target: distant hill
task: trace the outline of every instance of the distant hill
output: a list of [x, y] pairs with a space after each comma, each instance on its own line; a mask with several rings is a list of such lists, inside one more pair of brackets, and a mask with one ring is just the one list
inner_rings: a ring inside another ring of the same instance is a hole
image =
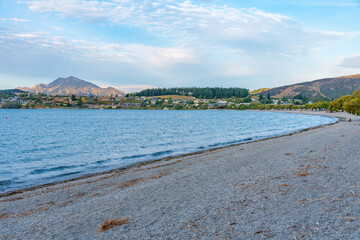
[[33, 93], [42, 93], [50, 95], [66, 95], [89, 96], [109, 96], [113, 95], [124, 96], [125, 93], [112, 87], [102, 88], [96, 85], [86, 81], [77, 78], [72, 76], [66, 78], [59, 78], [55, 80], [49, 84], [39, 84], [31, 88], [23, 87], [18, 87], [17, 89], [28, 92]]
[[341, 77], [320, 79], [313, 81], [300, 83], [296, 84], [273, 88], [269, 90], [260, 93], [265, 96], [269, 93], [273, 97], [279, 98], [284, 97], [293, 97], [300, 94], [307, 97], [312, 98], [322, 97], [332, 99], [338, 98], [344, 95], [352, 94], [356, 90], [360, 87], [360, 74], [355, 75]]
[[269, 93], [273, 97], [279, 98], [284, 97], [293, 97], [300, 94], [307, 97], [312, 98], [316, 98], [321, 97], [333, 99], [338, 98], [345, 95], [351, 94], [360, 87], [360, 74], [350, 76], [331, 78], [326, 78], [313, 81], [294, 84], [270, 89], [266, 91], [260, 93], [265, 96]]

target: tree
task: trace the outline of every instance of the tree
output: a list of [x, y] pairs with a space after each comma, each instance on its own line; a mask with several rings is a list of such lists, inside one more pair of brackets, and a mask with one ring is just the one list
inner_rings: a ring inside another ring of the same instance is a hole
[[271, 100], [270, 94], [268, 92], [267, 97], [268, 98], [266, 99]]
[[208, 104], [204, 103], [206, 104], [202, 104], [198, 107], [202, 110], [205, 110], [209, 108], [209, 104]]
[[20, 109], [22, 106], [20, 103], [10, 102], [5, 102], [2, 107], [4, 109]]
[[343, 107], [345, 111], [351, 114], [353, 114], [360, 115], [360, 98], [356, 98], [352, 99], [348, 101], [344, 102]]
[[83, 102], [81, 98], [82, 97], [80, 97], [77, 104], [78, 107], [82, 107], [83, 103]]
[[176, 110], [182, 110], [183, 109], [183, 105], [179, 104], [178, 103], [175, 107]]
[[359, 89], [354, 92], [353, 95], [355, 98], [360, 98], [360, 86]]
[[342, 110], [342, 111], [344, 110], [343, 105], [344, 103], [353, 99], [355, 97], [351, 95], [346, 95], [341, 97], [340, 98], [335, 100], [330, 103], [329, 109], [331, 112], [338, 111]]
[[72, 95], [71, 98], [72, 101], [76, 101], [77, 100], [75, 95]]

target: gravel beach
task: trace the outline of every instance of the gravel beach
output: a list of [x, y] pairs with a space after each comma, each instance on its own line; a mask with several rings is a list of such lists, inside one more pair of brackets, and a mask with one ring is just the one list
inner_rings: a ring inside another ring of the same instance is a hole
[[[326, 115], [341, 118], [338, 123], [279, 137], [177, 157], [85, 178], [36, 188], [31, 190], [0, 196], [0, 239], [265, 239], [360, 239], [360, 117], [343, 113], [306, 112], [310, 114]], [[351, 122], [343, 120], [352, 118]]]

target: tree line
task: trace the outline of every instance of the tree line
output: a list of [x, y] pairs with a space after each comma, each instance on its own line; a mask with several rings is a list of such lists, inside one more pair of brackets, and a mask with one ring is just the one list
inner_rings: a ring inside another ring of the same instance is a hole
[[229, 98], [233, 97], [242, 98], [249, 96], [249, 90], [242, 88], [222, 88], [218, 87], [212, 88], [195, 88], [197, 87], [192, 88], [188, 87], [189, 88], [179, 88], [164, 88], [146, 89], [139, 92], [135, 93], [135, 96], [142, 96], [149, 97], [154, 96], [173, 95], [192, 96], [198, 98], [208, 99], [219, 98]]
[[8, 90], [0, 90], [0, 98], [4, 98], [5, 99], [15, 96], [15, 95], [12, 91]]
[[351, 114], [360, 115], [360, 86], [359, 89], [355, 91], [352, 95], [347, 95], [343, 96], [338, 99], [335, 100], [330, 103], [329, 109], [331, 112], [338, 111], [345, 111]]

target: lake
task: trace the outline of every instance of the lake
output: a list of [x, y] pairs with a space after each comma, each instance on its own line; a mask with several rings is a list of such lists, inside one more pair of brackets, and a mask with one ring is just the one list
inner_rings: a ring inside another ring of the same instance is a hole
[[151, 160], [246, 142], [285, 134], [307, 128], [318, 126], [335, 122], [337, 118], [298, 114], [250, 111], [230, 111], [216, 110], [192, 111], [134, 110], [68, 110], [60, 109], [24, 110], [10, 110], [0, 109], [0, 193], [78, 177], [91, 173], [96, 173], [127, 166], [137, 163]]

